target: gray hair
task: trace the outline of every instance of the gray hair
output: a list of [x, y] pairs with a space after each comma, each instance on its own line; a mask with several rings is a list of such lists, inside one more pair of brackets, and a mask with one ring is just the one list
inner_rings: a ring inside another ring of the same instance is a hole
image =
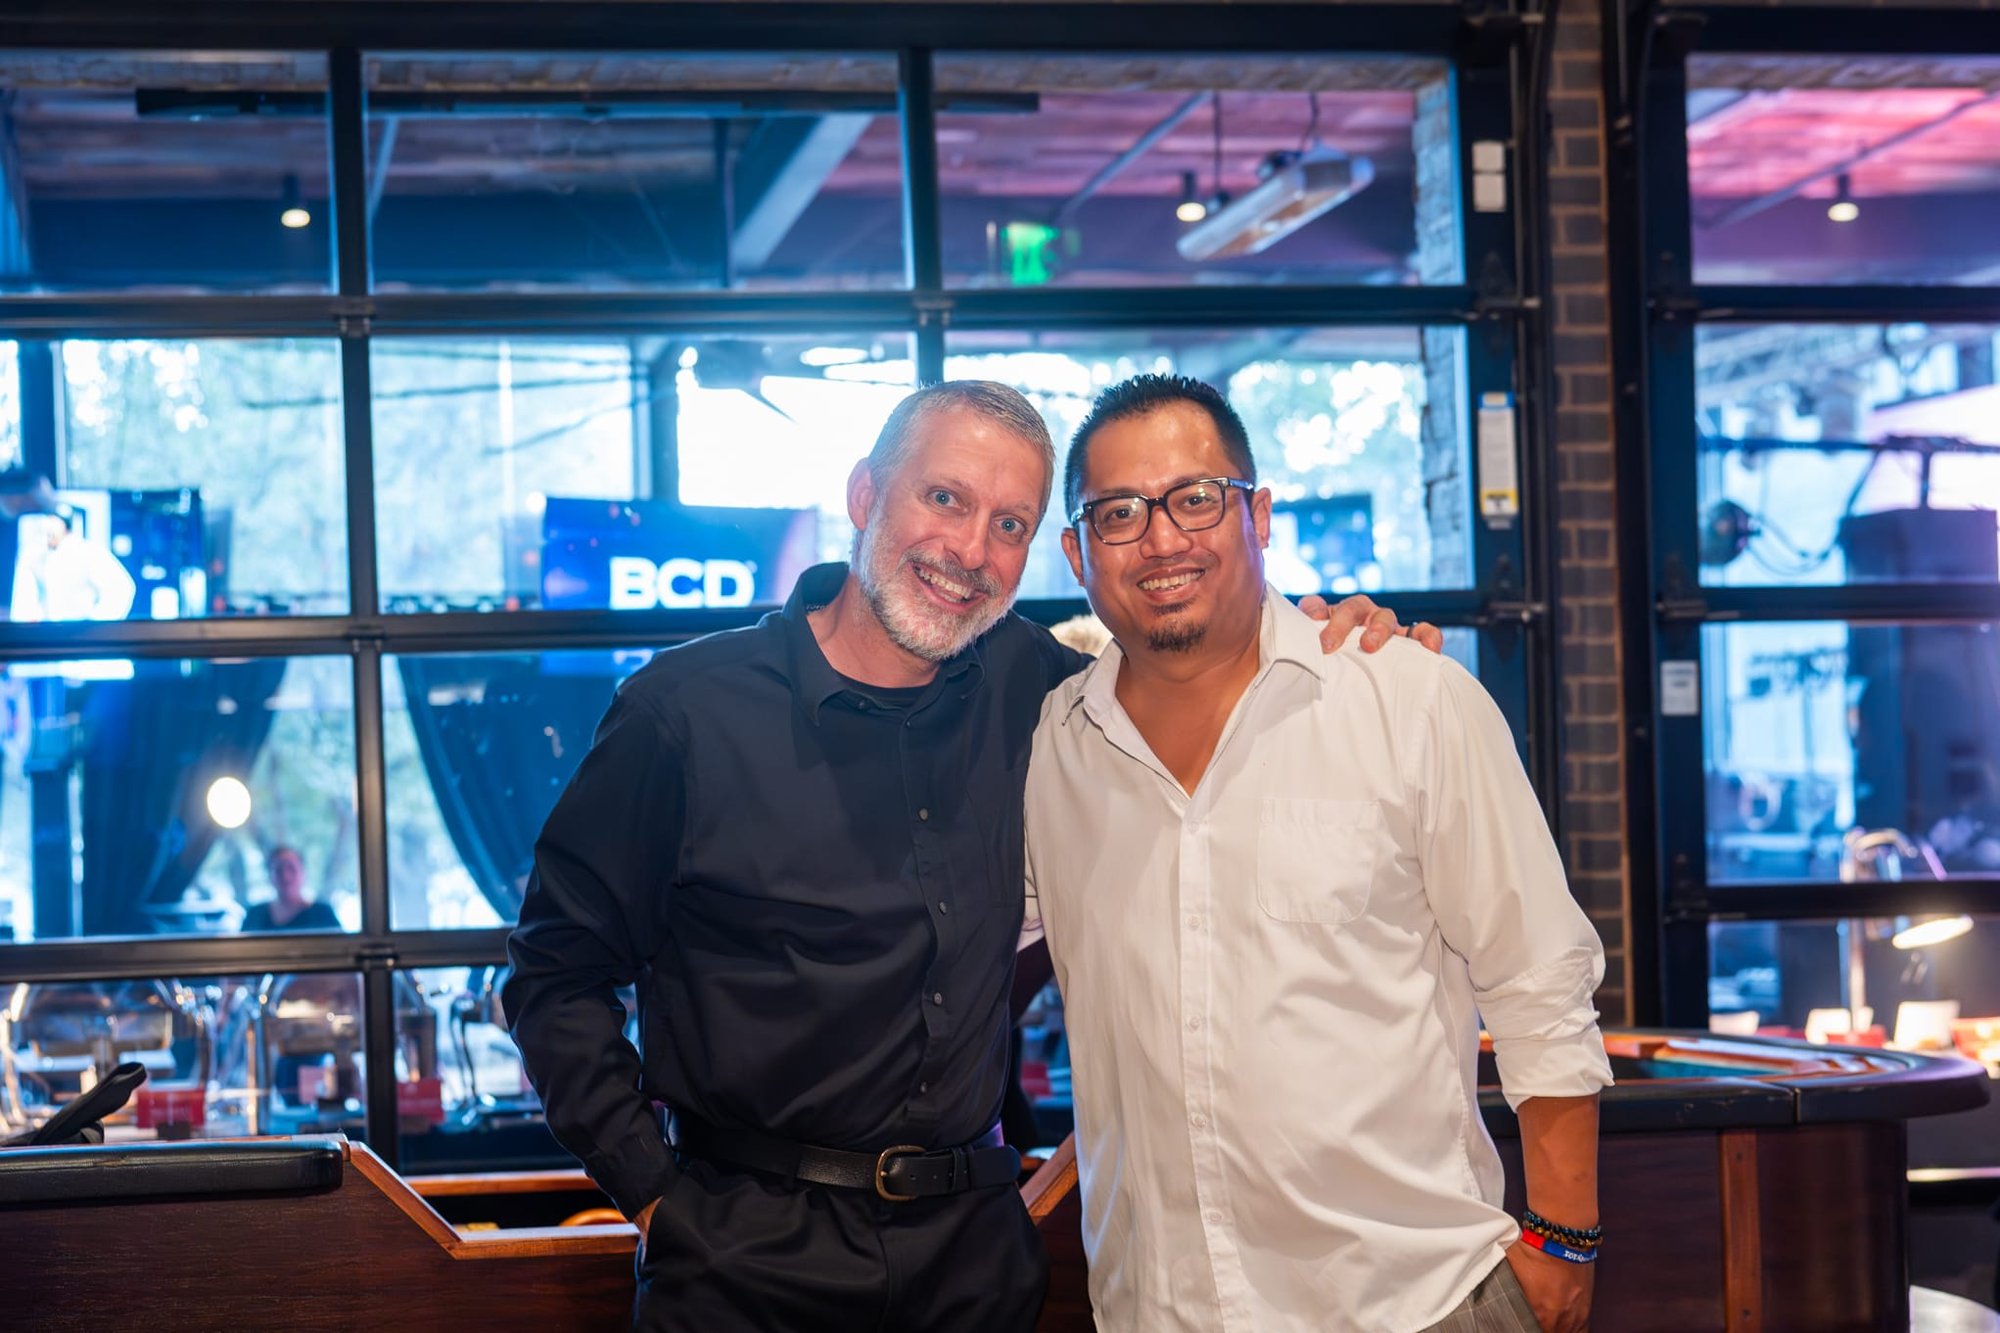
[[901, 401], [889, 416], [869, 455], [869, 468], [879, 486], [909, 460], [920, 427], [936, 413], [954, 408], [967, 408], [1039, 450], [1045, 465], [1045, 485], [1037, 520], [1045, 512], [1055, 477], [1056, 457], [1053, 439], [1041, 415], [1017, 389], [994, 381], [962, 380], [944, 382], [918, 390]]

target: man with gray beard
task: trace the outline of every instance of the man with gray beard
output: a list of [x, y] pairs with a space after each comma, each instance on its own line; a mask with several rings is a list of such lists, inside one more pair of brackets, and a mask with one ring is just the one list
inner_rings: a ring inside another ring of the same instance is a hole
[[[640, 1229], [634, 1324], [644, 1329], [1030, 1330], [1042, 1301], [1047, 1261], [1015, 1189], [1019, 1157], [993, 1134], [1008, 1074], [1009, 992], [1024, 914], [1022, 802], [1028, 747], [1044, 694], [1087, 661], [1009, 610], [1054, 478], [1054, 447], [1034, 407], [1006, 386], [968, 381], [925, 389], [901, 403], [849, 480], [848, 511], [858, 531], [852, 567], [822, 566], [803, 574], [787, 605], [757, 625], [666, 650], [621, 685], [592, 746], [546, 824], [510, 954], [505, 1010], [554, 1134]], [[638, 984], [642, 1054], [625, 1041], [617, 986]], [[1326, 627], [1336, 645], [1374, 606], [1354, 598]], [[1395, 621], [1379, 612], [1369, 635], [1385, 640]]]

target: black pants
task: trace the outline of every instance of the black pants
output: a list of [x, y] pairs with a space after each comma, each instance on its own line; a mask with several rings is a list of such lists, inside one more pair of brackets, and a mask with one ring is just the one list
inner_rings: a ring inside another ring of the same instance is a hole
[[686, 1158], [654, 1213], [637, 1266], [634, 1329], [657, 1333], [1032, 1333], [1045, 1294], [1048, 1264], [1039, 1236], [1012, 1186], [893, 1204], [861, 1191], [790, 1183], [772, 1176]]

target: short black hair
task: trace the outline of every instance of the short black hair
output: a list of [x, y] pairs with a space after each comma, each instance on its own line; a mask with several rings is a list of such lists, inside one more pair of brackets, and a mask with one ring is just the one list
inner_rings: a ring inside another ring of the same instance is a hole
[[1230, 462], [1241, 474], [1241, 480], [1256, 483], [1256, 469], [1248, 434], [1239, 415], [1216, 388], [1198, 379], [1182, 375], [1141, 374], [1113, 386], [1100, 395], [1072, 438], [1064, 473], [1064, 519], [1066, 525], [1081, 499], [1090, 440], [1099, 429], [1115, 422], [1141, 416], [1178, 403], [1191, 404], [1204, 410], [1213, 422]]

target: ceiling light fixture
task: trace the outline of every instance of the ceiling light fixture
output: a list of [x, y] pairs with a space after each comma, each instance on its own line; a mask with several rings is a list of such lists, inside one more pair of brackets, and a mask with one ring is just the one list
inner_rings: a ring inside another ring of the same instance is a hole
[[1219, 90], [1212, 94], [1212, 191], [1206, 202], [1205, 213], [1212, 214], [1226, 207], [1231, 199], [1223, 184], [1223, 141], [1224, 137], [1222, 95]]
[[213, 780], [205, 795], [205, 806], [213, 822], [223, 829], [234, 829], [245, 825], [252, 811], [253, 802], [251, 793], [241, 780], [233, 776], [226, 775]]
[[1830, 220], [1837, 223], [1850, 223], [1858, 219], [1860, 211], [1858, 204], [1852, 197], [1850, 174], [1843, 172], [1836, 177], [1837, 190], [1835, 199], [1828, 208], [1827, 215]]
[[304, 205], [299, 180], [295, 174], [289, 174], [285, 177], [281, 197], [281, 211], [279, 217], [282, 226], [289, 229], [302, 229], [310, 225], [313, 216]]
[[1350, 155], [1321, 146], [1302, 153], [1278, 153], [1265, 160], [1263, 182], [1179, 237], [1176, 245], [1183, 258], [1196, 261], [1253, 255], [1263, 251], [1364, 189], [1375, 177], [1370, 158]]
[[1207, 204], [1199, 197], [1196, 173], [1190, 171], [1182, 172], [1182, 186], [1180, 199], [1175, 210], [1176, 219], [1184, 223], [1198, 223], [1206, 218], [1209, 210]]
[[1962, 936], [1973, 930], [1974, 922], [1969, 915], [1955, 915], [1924, 918], [1896, 933], [1892, 938], [1892, 946], [1900, 950], [1914, 950], [1933, 946]]
[[867, 349], [835, 346], [818, 346], [804, 349], [799, 354], [799, 362], [807, 367], [819, 368], [864, 362], [870, 358]]

